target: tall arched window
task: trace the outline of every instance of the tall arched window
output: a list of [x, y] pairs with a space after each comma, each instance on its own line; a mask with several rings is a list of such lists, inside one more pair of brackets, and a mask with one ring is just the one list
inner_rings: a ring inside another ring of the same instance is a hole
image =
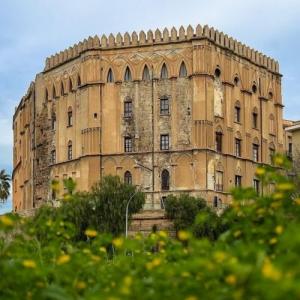
[[52, 130], [56, 130], [56, 114], [54, 113], [52, 114], [51, 123], [51, 128]]
[[132, 105], [132, 99], [130, 97], [126, 97], [125, 101], [124, 102], [124, 118], [132, 118], [132, 112], [133, 114]]
[[73, 90], [73, 85], [72, 80], [73, 79], [69, 78], [69, 92], [72, 92]]
[[67, 156], [68, 160], [72, 160], [73, 156], [72, 141], [70, 141], [68, 142], [67, 151]]
[[258, 127], [258, 111], [256, 107], [255, 107], [252, 112], [252, 127], [255, 129], [259, 128]]
[[49, 99], [49, 95], [47, 87], [45, 90], [45, 101], [48, 101]]
[[170, 188], [170, 175], [168, 170], [164, 169], [162, 172], [161, 177], [161, 189], [164, 190], [169, 190]]
[[128, 66], [127, 65], [124, 76], [124, 81], [129, 82], [127, 81], [132, 81], [131, 71], [130, 70]]
[[148, 68], [146, 64], [143, 71], [142, 80], [147, 81], [151, 80], [150, 79], [150, 73]]
[[214, 149], [218, 152], [222, 152], [222, 141], [223, 135], [221, 127], [220, 129], [219, 127], [215, 133], [215, 148], [217, 149]]
[[275, 134], [275, 123], [274, 116], [272, 113], [269, 118], [269, 133], [271, 134]]
[[221, 71], [219, 67], [218, 66], [215, 70], [215, 78], [220, 78], [221, 75]]
[[184, 62], [182, 62], [180, 68], [179, 73], [179, 77], [187, 77], [187, 71], [186, 66]]
[[113, 83], [114, 81], [114, 77], [112, 69], [110, 68], [107, 74], [107, 82], [109, 83]]
[[240, 102], [238, 101], [236, 101], [234, 109], [234, 122], [240, 123], [241, 121], [241, 111]]
[[77, 76], [77, 87], [80, 87], [81, 85], [81, 79], [79, 73]]
[[52, 92], [52, 97], [54, 100], [57, 96], [56, 92], [55, 85], [53, 85]]
[[67, 119], [68, 121], [67, 126], [70, 127], [73, 125], [73, 118], [72, 107], [69, 107], [68, 110], [68, 119]]
[[163, 79], [167, 79], [168, 77], [168, 70], [166, 65], [165, 62], [162, 66], [161, 70], [161, 74], [160, 78]]
[[124, 174], [124, 183], [128, 184], [132, 184], [132, 174], [128, 171], [127, 170]]
[[62, 80], [61, 83], [61, 96], [63, 96], [65, 94], [64, 89], [64, 85]]

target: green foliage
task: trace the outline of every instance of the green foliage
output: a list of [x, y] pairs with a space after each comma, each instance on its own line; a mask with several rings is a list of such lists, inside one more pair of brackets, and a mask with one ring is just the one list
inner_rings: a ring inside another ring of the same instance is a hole
[[6, 170], [1, 170], [0, 173], [0, 202], [5, 202], [8, 198], [10, 194], [10, 180], [11, 180], [9, 175], [4, 171]]
[[[46, 207], [40, 210], [34, 219], [35, 226], [37, 234], [40, 239], [45, 239], [48, 235], [47, 229], [41, 224], [47, 215], [53, 224], [64, 224], [64, 226], [73, 226], [73, 230], [70, 239], [79, 240], [86, 240], [85, 231], [89, 228], [95, 229], [101, 232], [111, 233], [115, 236], [122, 234], [125, 230], [125, 211], [128, 200], [132, 197], [129, 207], [129, 221], [133, 213], [137, 213], [143, 206], [145, 199], [145, 195], [133, 186], [122, 182], [118, 176], [107, 176], [100, 182], [94, 185], [90, 193], [74, 193], [76, 185], [72, 179], [68, 179], [63, 182], [67, 192], [61, 200], [61, 204], [59, 208], [54, 208]], [[52, 181], [52, 187], [55, 191], [58, 182]]]
[[[213, 238], [196, 238], [188, 231], [179, 230], [177, 239], [169, 238], [165, 232], [154, 233], [147, 237], [137, 236], [127, 239], [116, 237], [90, 229], [85, 231], [86, 241], [78, 241], [71, 239], [76, 233], [74, 224], [66, 222], [61, 215], [53, 217], [53, 211], [45, 208], [38, 213], [39, 227], [45, 227], [46, 236], [37, 236], [37, 224], [28, 219], [19, 218], [12, 215], [0, 216], [0, 299], [31, 299], [35, 300], [68, 299], [185, 299], [189, 300], [242, 299], [262, 299], [267, 300], [300, 299], [300, 234], [300, 199], [293, 196], [298, 192], [293, 181], [283, 175], [283, 171], [260, 167], [257, 171], [257, 175], [264, 184], [274, 183], [274, 193], [259, 196], [251, 189], [233, 191], [233, 204], [222, 216], [223, 233]], [[220, 219], [208, 214], [204, 207], [196, 219], [195, 226], [200, 226], [201, 232], [210, 226], [218, 228]], [[276, 166], [285, 167], [285, 159], [279, 156], [275, 160]], [[93, 197], [104, 197], [96, 186]], [[202, 233], [198, 236], [210, 236]], [[69, 199], [68, 204], [73, 202]]]

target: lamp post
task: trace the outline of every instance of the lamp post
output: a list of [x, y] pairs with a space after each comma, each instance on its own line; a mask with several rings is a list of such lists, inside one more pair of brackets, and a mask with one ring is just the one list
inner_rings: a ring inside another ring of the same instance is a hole
[[[141, 185], [138, 189], [132, 194], [127, 203], [126, 208], [126, 214], [125, 219], [126, 217], [125, 223], [126, 221], [125, 228], [125, 236], [127, 239], [128, 235], [128, 215], [129, 205], [131, 201], [137, 193], [141, 191], [142, 187]], [[149, 189], [149, 187], [145, 187], [144, 189]]]

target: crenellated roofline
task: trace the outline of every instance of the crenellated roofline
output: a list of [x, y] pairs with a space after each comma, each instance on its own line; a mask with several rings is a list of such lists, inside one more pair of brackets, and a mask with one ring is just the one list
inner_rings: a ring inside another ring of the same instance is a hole
[[213, 27], [197, 25], [195, 29], [190, 25], [186, 29], [182, 26], [177, 30], [174, 26], [170, 31], [166, 28], [162, 31], [156, 29], [154, 33], [151, 29], [147, 33], [140, 31], [138, 35], [135, 31], [130, 35], [127, 31], [123, 36], [119, 33], [115, 36], [111, 33], [108, 38], [103, 34], [101, 38], [96, 35], [95, 37], [90, 37], [79, 43], [46, 59], [44, 73], [54, 68], [78, 57], [87, 50], [110, 49], [115, 49], [133, 47], [138, 47], [172, 43], [177, 43], [200, 39], [207, 39], [219, 46], [227, 49], [239, 56], [248, 60], [257, 65], [265, 68], [270, 71], [279, 75], [279, 62], [243, 44], [224, 33], [214, 29]]

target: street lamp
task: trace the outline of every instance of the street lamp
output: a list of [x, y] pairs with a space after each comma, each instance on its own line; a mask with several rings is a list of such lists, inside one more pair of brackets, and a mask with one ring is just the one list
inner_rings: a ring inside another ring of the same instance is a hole
[[[142, 186], [140, 186], [139, 189], [138, 189], [132, 194], [127, 203], [126, 208], [126, 220], [125, 220], [126, 222], [125, 227], [126, 225], [125, 230], [125, 236], [127, 239], [128, 235], [128, 215], [129, 205], [131, 201], [137, 193], [141, 191], [142, 190]], [[148, 187], [143, 188], [146, 190], [147, 190], [150, 188]]]

